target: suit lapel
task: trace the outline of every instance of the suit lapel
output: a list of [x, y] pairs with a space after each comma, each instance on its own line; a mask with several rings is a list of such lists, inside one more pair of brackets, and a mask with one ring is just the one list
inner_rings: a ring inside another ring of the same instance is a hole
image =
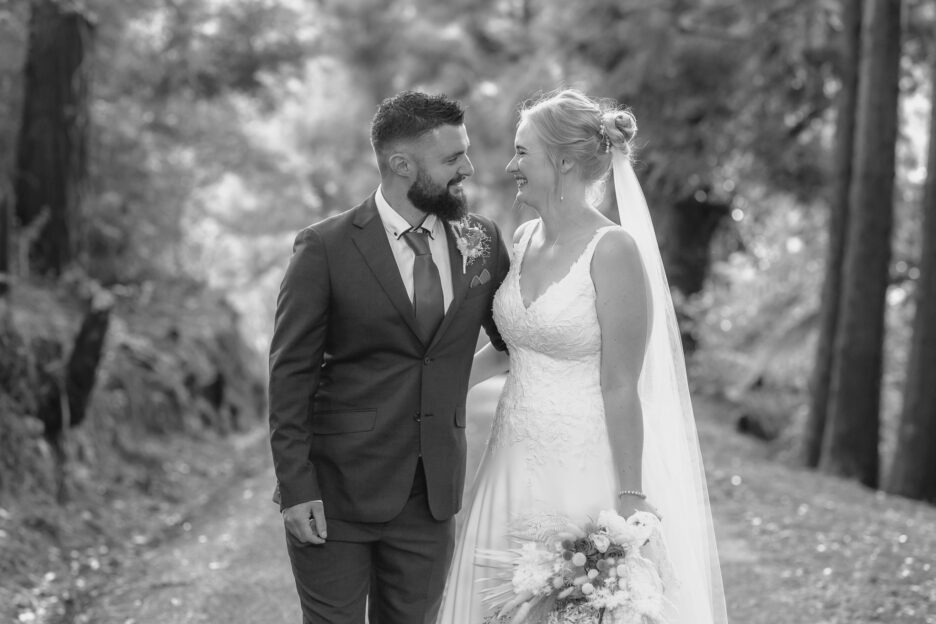
[[352, 232], [352, 240], [389, 299], [414, 334], [419, 338], [420, 334], [412, 304], [408, 296], [387, 238], [373, 195], [359, 207], [354, 219], [355, 228]]
[[458, 250], [452, 229], [448, 224], [442, 224], [446, 236], [450, 263], [453, 298], [441, 323], [431, 341], [429, 347], [433, 347], [451, 324], [466, 295], [468, 288], [468, 281], [462, 271], [462, 256]]

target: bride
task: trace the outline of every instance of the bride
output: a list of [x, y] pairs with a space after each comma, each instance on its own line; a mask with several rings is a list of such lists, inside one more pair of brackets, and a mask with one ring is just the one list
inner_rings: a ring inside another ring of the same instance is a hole
[[[567, 88], [524, 107], [516, 133], [514, 155], [506, 169], [517, 180], [517, 201], [535, 208], [540, 218], [520, 225], [514, 237], [511, 270], [494, 298], [494, 316], [511, 355], [486, 347], [475, 355], [472, 384], [510, 369], [463, 518], [438, 621], [442, 624], [480, 624], [492, 615], [481, 598], [493, 572], [477, 553], [516, 547], [508, 535], [519, 520], [544, 513], [565, 515], [580, 524], [611, 508], [625, 517], [637, 511], [650, 511], [662, 517], [662, 532], [676, 579], [666, 585], [668, 624], [724, 624], [727, 619], [706, 487], [673, 308], [647, 206], [630, 165], [630, 143], [637, 129], [632, 114]], [[611, 170], [622, 227], [608, 220], [596, 208]]]

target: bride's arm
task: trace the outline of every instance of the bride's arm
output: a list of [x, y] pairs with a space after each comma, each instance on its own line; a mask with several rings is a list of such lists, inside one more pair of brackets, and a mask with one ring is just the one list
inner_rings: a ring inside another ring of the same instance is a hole
[[509, 358], [507, 353], [496, 349], [489, 343], [475, 353], [469, 379], [469, 388], [496, 375], [506, 372], [509, 368]]
[[618, 510], [624, 517], [638, 510], [656, 511], [652, 505], [638, 495], [623, 492], [642, 492], [643, 416], [637, 388], [648, 340], [650, 313], [647, 280], [638, 250], [632, 238], [624, 230], [609, 231], [599, 243], [592, 262], [591, 271], [596, 290], [596, 307], [602, 337], [601, 352], [601, 385], [612, 452], [620, 488]]

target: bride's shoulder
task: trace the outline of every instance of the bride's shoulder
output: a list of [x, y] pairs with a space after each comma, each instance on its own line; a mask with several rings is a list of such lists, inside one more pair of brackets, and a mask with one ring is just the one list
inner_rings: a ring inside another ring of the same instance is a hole
[[601, 272], [608, 271], [614, 272], [623, 269], [627, 271], [626, 267], [639, 267], [641, 262], [639, 250], [633, 237], [624, 229], [616, 225], [606, 226], [606, 230], [597, 242], [592, 260], [592, 270]]

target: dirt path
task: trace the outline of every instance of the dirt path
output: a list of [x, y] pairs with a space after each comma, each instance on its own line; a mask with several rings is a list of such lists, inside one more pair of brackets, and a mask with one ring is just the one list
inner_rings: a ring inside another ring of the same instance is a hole
[[[764, 446], [734, 433], [723, 405], [702, 400], [697, 409], [731, 621], [736, 624], [825, 624], [873, 622], [936, 624], [936, 612], [929, 613], [936, 596], [936, 509], [872, 493], [854, 484], [788, 468], [766, 459]], [[180, 538], [159, 547], [130, 565], [104, 597], [77, 621], [97, 624], [294, 623], [301, 622], [285, 549], [279, 513], [269, 499], [271, 470], [268, 459], [259, 473], [228, 487], [220, 506], [196, 518]], [[492, 381], [473, 390], [469, 398], [469, 475], [474, 473], [488, 430], [500, 384]], [[269, 454], [261, 440], [246, 447], [244, 452]]]
[[[282, 522], [276, 506], [270, 501], [272, 462], [265, 461], [265, 470], [233, 485], [228, 485], [224, 494], [212, 498], [222, 502], [187, 525], [182, 536], [148, 553], [137, 562], [131, 563], [99, 603], [78, 620], [95, 624], [257, 624], [301, 621], [282, 533]], [[262, 439], [244, 448], [245, 452], [269, 454]]]

